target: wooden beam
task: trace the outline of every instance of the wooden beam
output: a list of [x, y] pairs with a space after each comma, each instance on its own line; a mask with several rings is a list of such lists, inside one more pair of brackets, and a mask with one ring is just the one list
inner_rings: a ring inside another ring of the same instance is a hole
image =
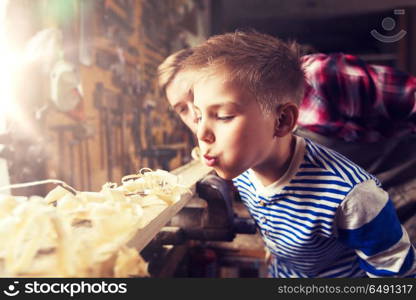
[[157, 206], [145, 208], [144, 216], [146, 219], [144, 223], [146, 224], [142, 229], [138, 230], [134, 237], [130, 241], [127, 245], [135, 248], [140, 252], [170, 220], [174, 216], [195, 196], [195, 186], [198, 181], [210, 173], [213, 169], [202, 165], [201, 162], [195, 160], [171, 172], [179, 177], [179, 182], [191, 190], [191, 193], [184, 194], [180, 200], [169, 207]]

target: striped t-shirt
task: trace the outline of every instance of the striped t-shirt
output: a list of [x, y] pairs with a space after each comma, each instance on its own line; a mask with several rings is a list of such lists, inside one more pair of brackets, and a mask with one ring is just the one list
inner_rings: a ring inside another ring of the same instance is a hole
[[407, 233], [398, 220], [394, 207], [386, 192], [380, 188], [380, 184], [377, 179], [338, 153], [301, 137], [296, 137], [296, 145], [294, 154], [287, 172], [276, 182], [266, 187], [257, 179], [253, 171], [249, 169], [237, 177], [233, 181], [244, 203], [258, 226], [267, 247], [272, 255], [272, 262], [269, 269], [271, 277], [380, 277], [384, 276], [413, 277], [416, 272], [415, 249], [410, 243]]

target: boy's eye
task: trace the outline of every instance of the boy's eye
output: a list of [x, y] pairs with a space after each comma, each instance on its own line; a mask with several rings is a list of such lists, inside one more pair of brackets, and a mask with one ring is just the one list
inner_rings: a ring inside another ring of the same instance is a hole
[[234, 116], [232, 115], [225, 116], [225, 115], [223, 116], [219, 115], [221, 116], [217, 116], [217, 119], [222, 121], [226, 121], [230, 120], [234, 118]]

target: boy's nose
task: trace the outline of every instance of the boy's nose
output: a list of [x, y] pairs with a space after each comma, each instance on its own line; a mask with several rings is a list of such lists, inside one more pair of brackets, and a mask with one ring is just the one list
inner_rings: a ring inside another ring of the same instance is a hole
[[202, 122], [204, 121], [198, 123], [197, 132], [197, 134], [196, 134], [199, 141], [202, 141], [206, 143], [212, 143], [215, 141], [215, 137], [211, 129], [207, 126], [206, 122]]

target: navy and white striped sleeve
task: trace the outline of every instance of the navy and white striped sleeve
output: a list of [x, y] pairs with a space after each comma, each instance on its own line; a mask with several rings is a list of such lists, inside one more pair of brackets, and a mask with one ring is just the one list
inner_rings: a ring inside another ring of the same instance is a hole
[[387, 193], [376, 185], [373, 180], [369, 180], [357, 185], [346, 197], [337, 210], [336, 224], [338, 239], [349, 247], [354, 249], [359, 257], [361, 267], [371, 277], [416, 277], [416, 252], [414, 247], [410, 242], [407, 232], [398, 219], [394, 206]]

